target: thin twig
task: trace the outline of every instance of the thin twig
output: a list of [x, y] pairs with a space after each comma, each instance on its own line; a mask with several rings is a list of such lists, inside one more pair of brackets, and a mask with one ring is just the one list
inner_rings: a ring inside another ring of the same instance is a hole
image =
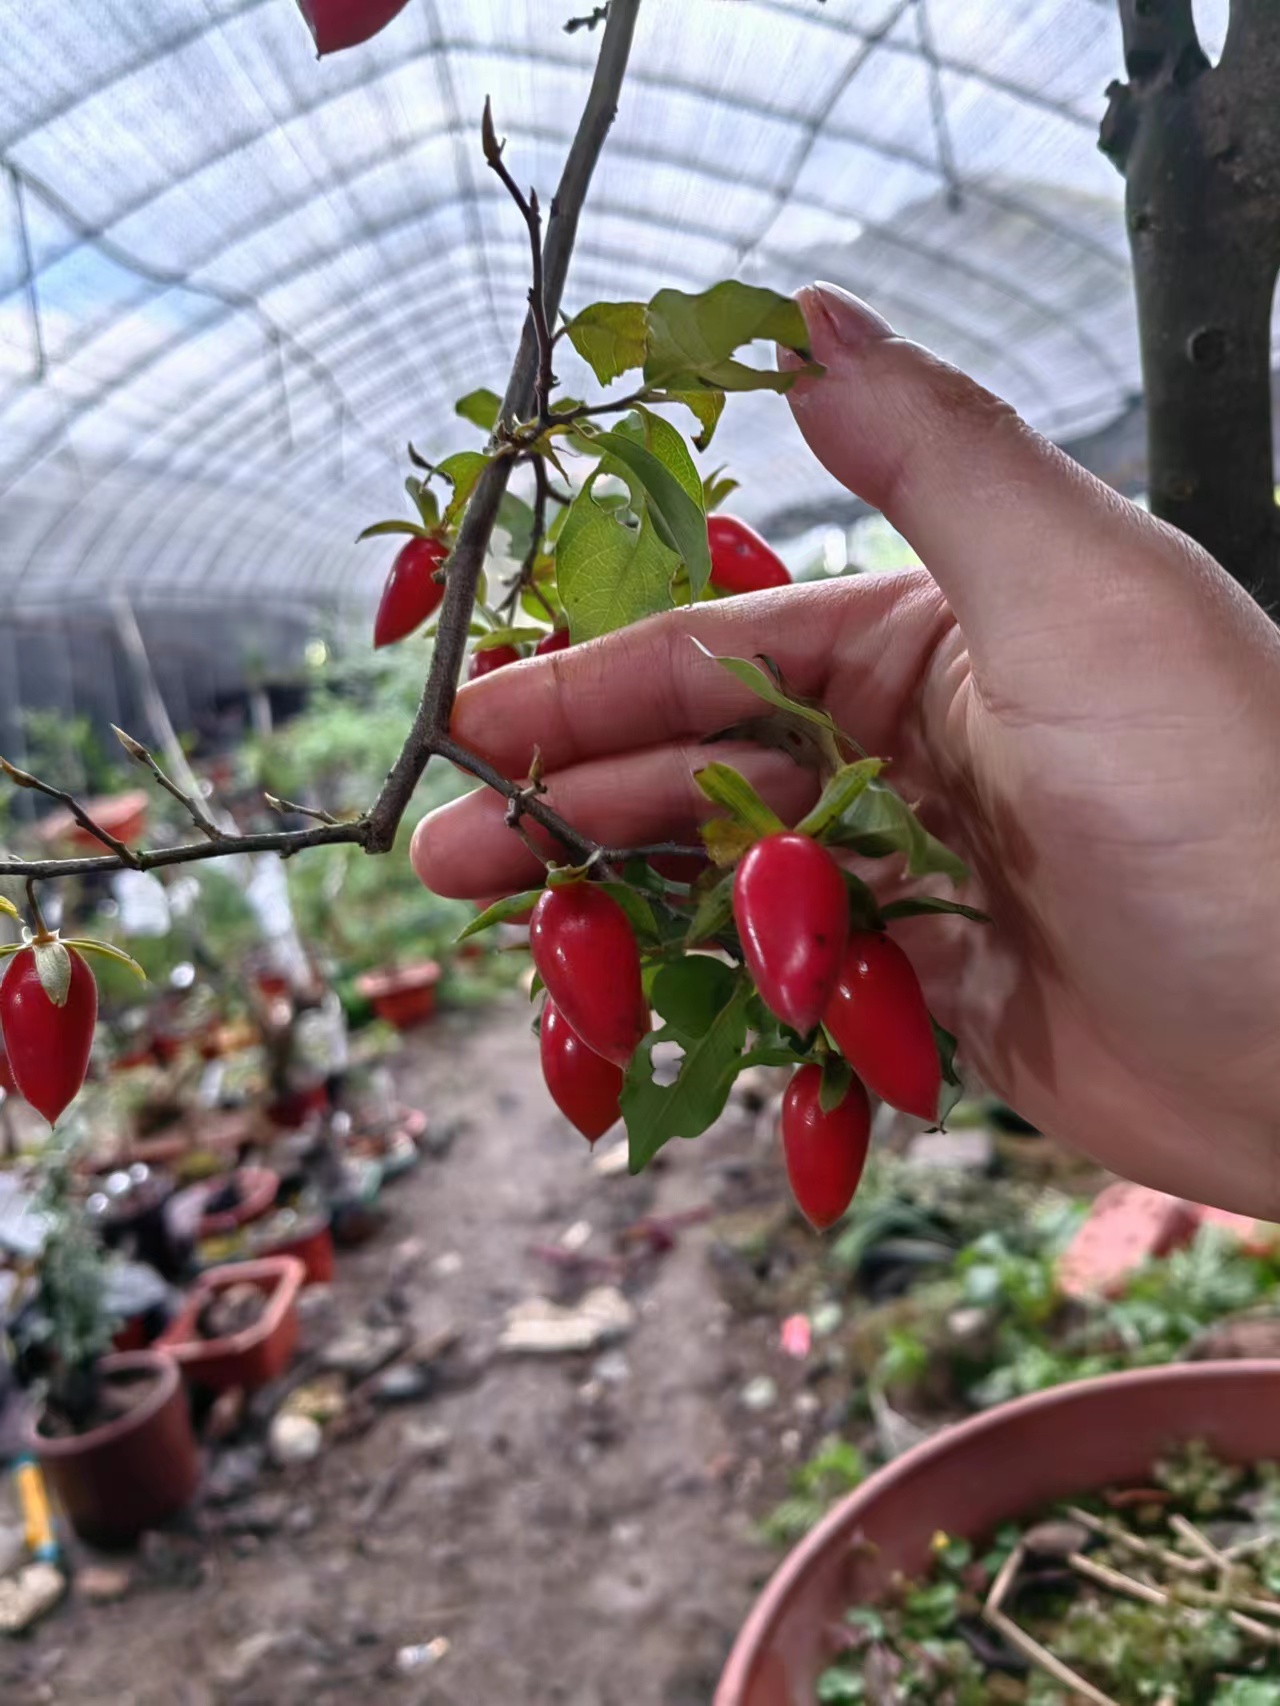
[[226, 834], [213, 822], [195, 796], [187, 793], [162, 770], [149, 750], [133, 737], [112, 723], [111, 728], [126, 753], [132, 760], [148, 770], [162, 787], [181, 803], [202, 833], [212, 841], [222, 841]]
[[993, 1582], [983, 1608], [983, 1617], [999, 1634], [1027, 1660], [1063, 1686], [1093, 1702], [1095, 1706], [1120, 1706], [1119, 1702], [1097, 1690], [1085, 1679], [1073, 1671], [1020, 1627], [1002, 1608], [1025, 1557], [1025, 1546], [1020, 1542], [1009, 1554]]
[[533, 188], [526, 198], [502, 159], [505, 142], [499, 144], [494, 127], [490, 99], [486, 97], [482, 123], [482, 140], [486, 161], [503, 183], [525, 220], [530, 242], [532, 276], [528, 299], [538, 348], [538, 371], [535, 386], [536, 411], [539, 423], [547, 418], [555, 378], [552, 368], [553, 340], [549, 323], [544, 287], [541, 213], [536, 192]]
[[1166, 1591], [1123, 1573], [1077, 1552], [1068, 1555], [1066, 1563], [1079, 1574], [1117, 1593], [1157, 1607], [1165, 1607], [1171, 1604], [1171, 1595]]
[[[1192, 1601], [1203, 1609], [1222, 1609], [1223, 1601], [1218, 1593], [1189, 1583], [1178, 1586], [1176, 1595], [1098, 1563], [1077, 1553], [1069, 1556], [1067, 1562], [1076, 1571], [1119, 1594], [1159, 1607], [1177, 1607], [1180, 1602]], [[1242, 1606], [1275, 1614], [1280, 1608], [1269, 1602], [1233, 1596], [1228, 1600], [1227, 1618], [1238, 1628], [1268, 1646], [1280, 1646], [1280, 1631], [1258, 1622], [1238, 1608]], [[1193, 1605], [1183, 1605], [1186, 1611], [1193, 1612]]]
[[38, 792], [56, 800], [69, 810], [75, 821], [84, 829], [113, 850], [118, 860], [125, 865], [137, 869], [140, 865], [139, 856], [123, 842], [110, 834], [97, 824], [71, 794], [52, 786], [0, 757], [0, 769], [19, 787]]
[[1077, 1507], [1068, 1507], [1067, 1515], [1096, 1534], [1141, 1556], [1155, 1560], [1170, 1568], [1189, 1574], [1203, 1575], [1207, 1567], [1207, 1560], [1191, 1559], [1127, 1531], [1123, 1527]]
[[281, 814], [296, 814], [312, 819], [320, 823], [332, 826], [339, 825], [343, 820], [322, 809], [305, 806], [276, 796], [265, 791], [263, 797], [269, 807]]

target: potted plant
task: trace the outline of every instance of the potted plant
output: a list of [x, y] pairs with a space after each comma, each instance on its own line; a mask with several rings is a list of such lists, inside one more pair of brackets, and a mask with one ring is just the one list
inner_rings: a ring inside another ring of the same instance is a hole
[[897, 1575], [917, 1580], [926, 1575], [939, 1534], [980, 1543], [1007, 1522], [1110, 1486], [1148, 1480], [1158, 1459], [1179, 1446], [1201, 1440], [1224, 1463], [1250, 1465], [1280, 1457], [1280, 1361], [1241, 1361], [1167, 1365], [1066, 1384], [998, 1406], [932, 1437], [881, 1469], [841, 1503], [788, 1555], [746, 1620], [714, 1697], [714, 1706], [814, 1706], [819, 1679], [839, 1650], [840, 1633], [850, 1607], [872, 1608]]
[[432, 960], [423, 960], [362, 974], [356, 981], [356, 992], [372, 1006], [376, 1016], [401, 1031], [426, 1022], [434, 1015], [441, 972], [440, 964]]
[[40, 1201], [47, 1231], [38, 1269], [36, 1355], [43, 1368], [30, 1445], [76, 1532], [93, 1545], [127, 1545], [141, 1532], [173, 1515], [189, 1502], [198, 1484], [199, 1462], [177, 1366], [170, 1357], [147, 1349], [108, 1355], [115, 1325], [106, 1306], [106, 1270], [103, 1255], [71, 1190], [71, 1169], [61, 1151], [45, 1166]]
[[284, 1254], [217, 1266], [201, 1275], [181, 1310], [157, 1343], [172, 1354], [189, 1384], [217, 1393], [235, 1387], [252, 1391], [275, 1379], [287, 1366], [297, 1342], [297, 1297], [307, 1275], [303, 1261]]

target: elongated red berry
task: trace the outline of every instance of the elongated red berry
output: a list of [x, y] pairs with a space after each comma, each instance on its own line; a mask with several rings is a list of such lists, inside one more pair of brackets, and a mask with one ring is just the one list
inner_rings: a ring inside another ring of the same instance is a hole
[[540, 1024], [540, 1057], [544, 1080], [551, 1097], [564, 1116], [593, 1145], [621, 1116], [619, 1101], [624, 1076], [621, 1068], [586, 1046], [551, 999], [546, 1000]]
[[739, 594], [792, 584], [791, 577], [782, 561], [756, 532], [734, 516], [713, 514], [708, 521], [708, 540], [711, 559], [711, 585], [726, 594]]
[[297, 0], [302, 14], [312, 34], [319, 56], [355, 46], [369, 40], [391, 22], [407, 4], [407, 0]]
[[763, 1000], [777, 1017], [803, 1034], [817, 1026], [837, 985], [849, 932], [847, 892], [839, 869], [826, 849], [805, 835], [782, 831], [756, 842], [740, 860], [734, 879], [733, 910], [748, 969]]
[[521, 655], [514, 646], [504, 644], [475, 652], [472, 657], [469, 672], [469, 679], [474, 680], [519, 660]]
[[435, 579], [435, 572], [447, 558], [448, 548], [441, 540], [412, 537], [398, 552], [386, 581], [374, 625], [374, 647], [381, 648], [396, 642], [410, 634], [431, 616], [442, 601], [445, 589], [443, 583]]
[[10, 1071], [21, 1095], [53, 1124], [76, 1096], [86, 1076], [97, 1015], [97, 987], [91, 970], [76, 949], [66, 948], [70, 964], [70, 982], [65, 1003], [56, 1006], [41, 983], [33, 948], [27, 947], [13, 955], [0, 983], [0, 1020]]
[[639, 952], [631, 926], [621, 907], [597, 884], [579, 881], [546, 889], [535, 906], [529, 929], [531, 955], [548, 993], [575, 1033], [595, 1052], [624, 1068], [650, 1023], [642, 988]]
[[830, 1112], [823, 1112], [820, 1102], [822, 1069], [811, 1063], [796, 1070], [783, 1099], [782, 1134], [788, 1177], [797, 1206], [817, 1230], [826, 1230], [844, 1215], [856, 1191], [867, 1156], [871, 1119], [869, 1101], [862, 1085], [855, 1076], [842, 1101]]
[[535, 655], [544, 655], [568, 648], [571, 644], [568, 627], [558, 626], [538, 641], [535, 647]]
[[851, 934], [834, 994], [824, 1014], [824, 1021], [841, 1054], [872, 1092], [894, 1107], [928, 1121], [936, 1119], [941, 1085], [941, 1065], [926, 1003], [918, 978], [904, 950], [883, 932], [856, 931]]

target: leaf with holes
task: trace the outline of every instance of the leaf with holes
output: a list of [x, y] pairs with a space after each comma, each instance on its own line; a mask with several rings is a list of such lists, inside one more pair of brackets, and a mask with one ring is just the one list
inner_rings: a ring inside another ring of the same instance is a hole
[[557, 585], [575, 643], [614, 631], [649, 615], [673, 607], [672, 582], [679, 568], [679, 558], [662, 544], [649, 517], [632, 526], [600, 506], [593, 498], [594, 477], [583, 488], [570, 507], [556, 545]]
[[593, 448], [607, 455], [601, 472], [620, 474], [632, 489], [634, 509], [641, 495], [661, 542], [677, 553], [686, 570], [695, 597], [699, 595], [710, 578], [711, 567], [701, 480], [682, 437], [670, 422], [646, 410], [638, 410], [642, 443], [637, 430], [592, 431], [589, 436]]
[[[721, 1115], [739, 1068], [747, 1032], [747, 1006], [751, 995], [750, 984], [718, 961], [695, 955], [662, 970], [654, 984], [653, 1000], [660, 1013], [664, 1006], [679, 1015], [642, 1040], [629, 1066], [620, 1099], [628, 1134], [630, 1170], [638, 1173], [671, 1137], [696, 1138]], [[660, 1084], [654, 1080], [653, 1049], [659, 1043], [676, 1043], [684, 1052], [673, 1084]], [[680, 972], [679, 986], [663, 988], [666, 973]]]
[[[693, 440], [694, 447], [701, 452], [708, 448], [725, 405], [726, 395], [724, 390], [657, 391], [648, 395], [647, 400], [651, 405], [679, 404], [688, 409], [699, 423], [701, 430]], [[712, 507], [705, 499], [704, 486], [704, 509]], [[729, 482], [731, 487], [737, 483]]]
[[[695, 296], [671, 288], [659, 292], [648, 305], [648, 349], [644, 366], [645, 383], [670, 390], [787, 391], [799, 372], [822, 372], [810, 359], [809, 338], [803, 315], [795, 300], [770, 290], [729, 280]], [[735, 351], [759, 338], [782, 345], [805, 358], [806, 368], [785, 372], [757, 369], [732, 359]]]
[[591, 368], [600, 385], [608, 385], [626, 371], [641, 367], [645, 359], [648, 327], [645, 304], [637, 302], [598, 302], [585, 308], [565, 325], [564, 330], [573, 346]]

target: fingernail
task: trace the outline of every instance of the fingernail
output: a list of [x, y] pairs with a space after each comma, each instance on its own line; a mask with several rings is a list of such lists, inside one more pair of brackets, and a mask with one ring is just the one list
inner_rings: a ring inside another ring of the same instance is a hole
[[887, 320], [861, 299], [839, 286], [828, 282], [818, 282], [803, 293], [826, 321], [835, 337], [848, 348], [858, 350], [872, 342], [893, 336], [893, 328]]

